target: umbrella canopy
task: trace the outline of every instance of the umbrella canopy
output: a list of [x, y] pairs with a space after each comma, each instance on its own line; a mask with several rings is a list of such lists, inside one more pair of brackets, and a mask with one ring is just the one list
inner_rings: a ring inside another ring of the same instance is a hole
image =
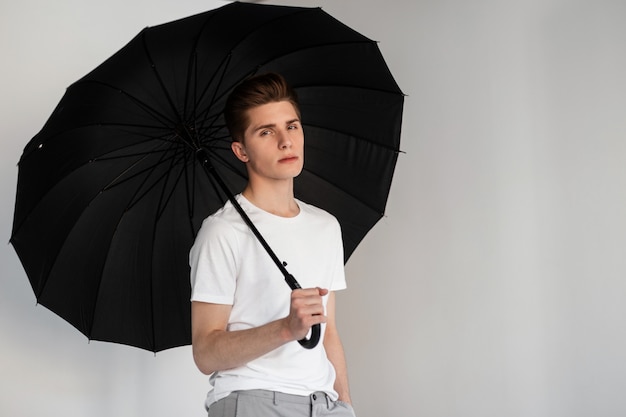
[[373, 225], [383, 216], [399, 148], [403, 97], [376, 44], [319, 9], [234, 3], [223, 7], [163, 25], [147, 28], [101, 65], [70, 86], [42, 130], [28, 143], [20, 160], [15, 213], [11, 241], [25, 269], [38, 302], [62, 317], [91, 339], [121, 343], [157, 352], [190, 343], [190, 293], [188, 253], [203, 219], [223, 205], [227, 198], [207, 175], [195, 154], [205, 149], [216, 171], [233, 192], [240, 192], [246, 184], [246, 169], [232, 154], [222, 112], [227, 95], [240, 82], [254, 73], [279, 72], [298, 91], [305, 135], [305, 169], [294, 182], [296, 197], [333, 213], [342, 226], [346, 260]]

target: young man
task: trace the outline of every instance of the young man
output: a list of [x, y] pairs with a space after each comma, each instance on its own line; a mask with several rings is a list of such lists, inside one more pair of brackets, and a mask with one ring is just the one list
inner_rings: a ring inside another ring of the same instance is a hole
[[[345, 288], [341, 232], [337, 220], [326, 212], [294, 198], [293, 180], [304, 168], [304, 137], [296, 95], [279, 74], [266, 74], [249, 79], [237, 87], [229, 97], [225, 111], [226, 123], [233, 139], [231, 148], [238, 159], [246, 164], [249, 179], [246, 189], [235, 197], [266, 240], [304, 289], [291, 291], [277, 268], [230, 202], [204, 221], [190, 254], [192, 293], [192, 340], [194, 360], [199, 369], [210, 377], [211, 387], [206, 402], [210, 416], [286, 416], [354, 416], [350, 398], [344, 353], [335, 322], [335, 291]], [[316, 324], [322, 325], [322, 338], [316, 348], [306, 350], [297, 341], [306, 337], [311, 327]]]

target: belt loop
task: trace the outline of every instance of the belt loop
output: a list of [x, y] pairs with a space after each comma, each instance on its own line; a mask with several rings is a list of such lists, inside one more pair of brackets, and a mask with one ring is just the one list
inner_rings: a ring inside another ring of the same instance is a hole
[[330, 409], [332, 405], [332, 401], [329, 395], [327, 394], [325, 394], [326, 398], [327, 406], [328, 409]]
[[278, 404], [278, 395], [276, 391], [273, 391], [273, 398], [274, 396], [273, 401], [274, 405], [277, 406]]

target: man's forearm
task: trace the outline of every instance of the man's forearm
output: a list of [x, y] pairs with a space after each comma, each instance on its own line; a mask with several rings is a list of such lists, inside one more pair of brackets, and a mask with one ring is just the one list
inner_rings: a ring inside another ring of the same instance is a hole
[[203, 340], [196, 340], [193, 344], [193, 352], [195, 361], [198, 367], [203, 373], [208, 374], [218, 371], [230, 369], [242, 366], [255, 359], [291, 341], [281, 319], [256, 328], [235, 331], [215, 330], [202, 336]]

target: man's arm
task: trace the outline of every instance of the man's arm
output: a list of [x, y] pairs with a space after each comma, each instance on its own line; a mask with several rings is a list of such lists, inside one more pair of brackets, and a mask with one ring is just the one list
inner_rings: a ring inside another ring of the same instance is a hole
[[334, 387], [339, 396], [338, 400], [351, 404], [351, 400], [348, 379], [348, 375], [346, 361], [343, 346], [340, 339], [336, 324], [335, 315], [335, 293], [331, 292], [328, 298], [326, 311], [327, 315], [326, 327], [324, 339], [324, 345], [329, 359], [335, 368], [336, 376]]
[[291, 293], [290, 313], [287, 317], [271, 322], [256, 328], [234, 331], [226, 331], [232, 306], [192, 301], [192, 344], [194, 361], [201, 372], [208, 374], [222, 370], [230, 369], [241, 366], [279, 347], [288, 342], [305, 338], [312, 325], [325, 322], [327, 317], [323, 315], [322, 297], [329, 291], [323, 289], [315, 288], [311, 289], [296, 290]]

